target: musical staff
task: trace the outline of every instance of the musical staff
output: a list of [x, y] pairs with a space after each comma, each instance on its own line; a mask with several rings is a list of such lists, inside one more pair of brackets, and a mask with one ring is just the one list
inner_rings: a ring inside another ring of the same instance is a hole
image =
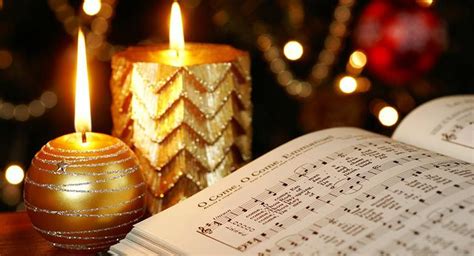
[[[409, 245], [433, 226], [443, 223], [440, 216], [451, 216], [440, 210], [435, 211], [430, 208], [440, 201], [474, 187], [474, 170], [472, 166], [464, 162], [381, 137], [358, 138], [358, 142], [347, 147], [298, 166], [272, 184], [251, 195], [234, 208], [225, 210], [198, 228], [197, 232], [241, 252], [252, 252], [262, 255], [295, 252], [303, 248], [309, 248], [316, 243], [324, 248], [339, 248], [338, 254], [343, 255], [363, 251], [377, 243], [381, 237], [396, 234], [398, 238], [379, 250], [380, 255], [386, 254], [394, 248], [408, 250], [404, 245]], [[413, 230], [406, 225], [415, 218], [427, 219]], [[355, 138], [346, 137], [334, 140], [351, 140]], [[289, 235], [284, 235], [290, 230], [295, 232]], [[465, 201], [463, 207], [468, 205]]]

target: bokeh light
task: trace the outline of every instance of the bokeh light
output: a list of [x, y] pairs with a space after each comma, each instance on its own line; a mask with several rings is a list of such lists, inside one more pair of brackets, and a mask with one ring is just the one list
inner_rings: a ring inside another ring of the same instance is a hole
[[339, 87], [340, 91], [346, 94], [349, 94], [355, 92], [357, 88], [357, 83], [356, 79], [350, 76], [345, 76], [341, 78], [338, 85], [339, 85]]
[[363, 68], [365, 66], [367, 62], [367, 58], [365, 54], [363, 52], [359, 51], [354, 51], [350, 56], [349, 61], [350, 65], [354, 68], [359, 69]]
[[429, 7], [433, 4], [434, 0], [417, 0], [417, 2], [420, 6], [425, 7]]
[[5, 69], [11, 66], [12, 62], [13, 62], [13, 58], [11, 53], [7, 50], [0, 50], [0, 69]]
[[286, 43], [283, 50], [285, 57], [290, 60], [297, 60], [301, 58], [303, 54], [303, 46], [297, 41], [290, 41]]
[[24, 177], [24, 171], [20, 166], [16, 165], [11, 165], [6, 169], [5, 173], [5, 177], [8, 183], [15, 185], [20, 183], [23, 181]]
[[8, 102], [0, 102], [0, 117], [4, 119], [8, 120], [12, 118], [13, 118], [14, 110], [15, 106], [12, 104]]
[[10, 206], [14, 206], [20, 203], [22, 198], [22, 191], [20, 187], [15, 185], [7, 184], [5, 184], [1, 193], [1, 199], [3, 203]]
[[396, 109], [390, 106], [385, 106], [380, 110], [378, 114], [378, 118], [381, 124], [385, 126], [392, 126], [397, 123], [399, 117], [398, 113]]
[[22, 122], [27, 121], [29, 118], [29, 109], [27, 105], [23, 104], [18, 104], [20, 105], [15, 106], [13, 114], [15, 119]]
[[370, 90], [371, 88], [371, 83], [369, 79], [365, 77], [358, 77], [356, 78], [357, 84], [357, 92], [366, 92]]
[[94, 16], [94, 15], [98, 14], [101, 8], [101, 1], [99, 0], [84, 0], [83, 7], [83, 12], [90, 16]]
[[45, 106], [47, 108], [51, 108], [55, 106], [57, 102], [57, 95], [53, 92], [49, 91], [45, 91], [41, 96], [41, 101]]
[[38, 117], [44, 114], [45, 110], [45, 106], [43, 104], [40, 100], [34, 100], [32, 101], [31, 101], [28, 107], [29, 112], [31, 116]]

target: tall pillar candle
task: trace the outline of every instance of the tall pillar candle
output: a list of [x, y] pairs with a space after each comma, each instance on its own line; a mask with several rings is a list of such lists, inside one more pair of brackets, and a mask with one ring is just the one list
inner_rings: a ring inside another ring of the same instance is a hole
[[155, 213], [174, 204], [213, 183], [233, 171], [251, 158], [252, 118], [250, 63], [248, 54], [226, 45], [202, 44], [188, 44], [178, 52], [165, 45], [132, 47], [115, 55], [112, 61], [113, 73], [111, 83], [113, 97], [112, 110], [114, 126], [114, 135], [120, 137], [134, 149], [141, 163], [149, 194], [147, 199], [148, 211]]

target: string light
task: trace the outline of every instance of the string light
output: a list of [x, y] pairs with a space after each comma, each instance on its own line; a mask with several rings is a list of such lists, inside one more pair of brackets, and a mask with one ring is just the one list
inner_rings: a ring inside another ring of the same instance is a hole
[[4, 102], [0, 100], [0, 118], [7, 120], [12, 119], [13, 117], [14, 107], [15, 109], [14, 105], [8, 102]]
[[16, 165], [11, 165], [6, 169], [5, 173], [5, 177], [8, 183], [13, 184], [11, 185], [16, 185], [22, 182], [24, 178], [24, 171], [20, 166]]
[[[0, 98], [0, 118], [7, 120], [14, 119], [22, 122], [27, 121], [30, 117], [30, 115], [37, 117], [41, 116], [44, 112], [44, 106], [40, 105], [43, 103], [41, 101], [35, 100], [32, 101], [28, 104], [20, 104], [16, 105], [6, 101]], [[5, 69], [11, 66], [13, 61], [13, 57], [10, 51], [6, 50], [0, 50], [0, 69]], [[55, 103], [51, 106], [52, 108]], [[43, 108], [41, 109], [37, 108]]]
[[285, 45], [283, 51], [286, 58], [293, 61], [300, 59], [302, 57], [303, 53], [304, 50], [302, 44], [297, 41], [288, 41]]
[[[57, 19], [62, 23], [65, 30], [68, 34], [74, 37], [76, 36], [79, 25], [81, 25], [86, 35], [86, 44], [91, 53], [98, 59], [102, 61], [109, 61], [115, 52], [122, 49], [124, 47], [114, 45], [107, 41], [106, 37], [110, 28], [110, 21], [113, 16], [116, 3], [116, 0], [84, 0], [83, 7], [83, 11], [88, 15], [95, 16], [91, 19], [83, 19], [77, 15], [74, 9], [67, 0], [48, 0], [49, 7], [55, 14]], [[88, 32], [86, 26], [89, 23], [90, 29]], [[88, 6], [92, 6], [94, 10], [90, 11]]]
[[425, 7], [430, 7], [433, 3], [435, 1], [431, 0], [417, 0], [417, 2], [420, 6]]
[[[258, 35], [257, 40], [258, 47], [263, 53], [264, 58], [269, 65], [271, 70], [275, 75], [278, 83], [289, 94], [296, 97], [303, 98], [309, 97], [328, 77], [338, 55], [344, 38], [346, 36], [347, 28], [351, 15], [352, 8], [354, 4], [354, 0], [339, 0], [338, 4], [333, 14], [333, 20], [330, 25], [329, 33], [324, 42], [324, 46], [318, 56], [318, 59], [311, 69], [311, 73], [307, 80], [302, 80], [296, 79], [288, 64], [280, 53], [281, 52], [275, 43], [276, 40], [268, 33], [269, 29], [262, 22], [257, 22], [254, 27], [254, 32]], [[287, 57], [285, 53], [282, 54]]]
[[39, 99], [35, 99], [28, 103], [24, 104], [20, 104], [16, 105], [6, 101], [0, 100], [0, 118], [7, 120], [14, 119], [21, 122], [24, 122], [28, 120], [32, 117], [40, 117], [45, 113], [47, 109], [53, 108], [57, 103], [57, 97], [55, 93], [50, 91], [45, 91], [40, 97]]
[[396, 109], [390, 106], [385, 106], [380, 110], [378, 114], [378, 118], [381, 124], [388, 127], [392, 126], [397, 123], [399, 117], [398, 113]]
[[30, 115], [34, 117], [38, 117], [44, 114], [45, 110], [45, 106], [43, 104], [40, 100], [34, 100], [30, 102], [28, 108]]
[[14, 117], [17, 121], [21, 121], [23, 122], [29, 119], [29, 113], [28, 106], [24, 104], [18, 104], [14, 109], [13, 115]]
[[359, 51], [354, 51], [350, 56], [349, 60], [349, 64], [354, 68], [358, 69], [362, 69], [366, 64], [367, 62], [367, 58], [365, 54], [363, 52]]
[[369, 91], [371, 87], [371, 83], [370, 80], [365, 77], [357, 77], [356, 79], [357, 83], [357, 87], [356, 91], [359, 92], [365, 92]]
[[344, 93], [348, 94], [356, 92], [356, 91], [360, 93], [369, 91], [371, 86], [370, 82], [367, 78], [363, 77], [359, 77], [359, 76], [367, 62], [367, 57], [362, 51], [356, 50], [350, 56], [347, 62], [346, 67], [346, 73], [349, 74], [340, 79], [338, 85], [340, 91]]
[[101, 8], [101, 1], [99, 0], [84, 0], [83, 6], [82, 6], [84, 13], [85, 13], [90, 16], [94, 16], [94, 15], [98, 14]]
[[338, 84], [339, 86], [340, 91], [346, 94], [350, 94], [356, 91], [357, 87], [357, 83], [356, 79], [350, 76], [345, 76], [340, 79]]

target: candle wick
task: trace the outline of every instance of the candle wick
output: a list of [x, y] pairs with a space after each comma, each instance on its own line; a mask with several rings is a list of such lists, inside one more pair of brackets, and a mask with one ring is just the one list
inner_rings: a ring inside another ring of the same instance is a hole
[[82, 143], [87, 143], [87, 138], [85, 130], [83, 133], [82, 131]]
[[175, 49], [176, 58], [177, 56], [179, 59], [180, 55], [180, 50], [179, 49]]

